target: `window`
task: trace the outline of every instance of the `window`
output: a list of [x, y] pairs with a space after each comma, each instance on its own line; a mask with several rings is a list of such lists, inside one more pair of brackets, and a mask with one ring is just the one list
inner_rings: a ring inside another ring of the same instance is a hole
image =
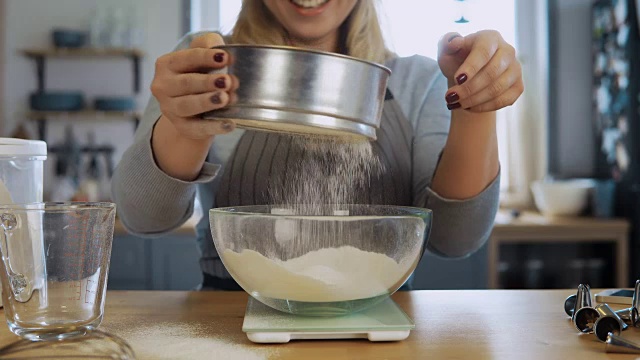
[[[388, 47], [402, 57], [417, 54], [437, 59], [437, 42], [446, 32], [458, 32], [465, 35], [484, 29], [494, 29], [499, 31], [508, 43], [515, 44], [516, 38], [516, 17], [515, 0], [440, 0], [436, 1], [398, 0], [375, 0], [378, 5], [381, 24]], [[502, 176], [500, 188], [507, 191], [510, 187], [509, 165], [514, 163], [513, 159], [508, 159], [510, 152], [507, 151], [509, 138], [506, 124], [508, 110], [500, 110], [498, 114], [498, 137]], [[223, 32], [228, 32], [232, 29], [241, 5], [242, 0], [209, 0], [217, 5], [219, 17], [213, 21], [214, 26]], [[204, 3], [208, 0], [191, 0]]]
[[[484, 29], [494, 29], [499, 31], [508, 43], [514, 44], [515, 40], [515, 0], [468, 0], [464, 1], [454, 0], [425, 1], [405, 0], [379, 0], [380, 17], [385, 37], [390, 48], [401, 56], [407, 56], [418, 54], [433, 58], [437, 58], [437, 44], [441, 36], [448, 32], [458, 32], [465, 35]], [[464, 19], [469, 22], [455, 22]]]
[[[380, 0], [379, 14], [387, 45], [400, 56], [407, 56], [418, 54], [437, 59], [437, 45], [441, 37], [448, 32], [456, 32], [465, 35], [485, 29], [493, 29], [499, 31], [505, 40], [511, 44], [515, 44], [516, 31], [515, 24], [515, 0], [444, 0], [432, 1], [398, 0]], [[503, 176], [509, 173], [509, 164], [507, 148], [508, 139], [506, 123], [508, 118], [505, 111], [499, 111], [497, 115], [498, 121], [498, 137], [502, 176], [501, 181], [501, 190], [507, 190], [510, 186], [510, 176]]]
[[231, 31], [241, 7], [242, 0], [222, 0], [220, 6], [220, 30], [226, 33]]

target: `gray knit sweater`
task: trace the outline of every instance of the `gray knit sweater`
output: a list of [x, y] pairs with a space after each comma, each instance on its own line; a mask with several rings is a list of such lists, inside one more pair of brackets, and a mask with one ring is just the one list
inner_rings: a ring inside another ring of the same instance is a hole
[[[448, 257], [464, 257], [479, 249], [488, 239], [498, 207], [499, 187], [499, 176], [483, 191], [475, 197], [464, 200], [452, 200], [443, 198], [431, 190], [429, 186], [449, 130], [450, 115], [443, 97], [447, 89], [447, 83], [434, 60], [419, 56], [397, 58], [386, 64], [392, 71], [388, 86], [414, 130], [412, 163], [413, 169], [413, 205], [433, 210], [433, 221], [428, 250], [437, 255]], [[201, 204], [212, 204], [217, 172], [226, 163], [243, 133], [240, 129], [226, 135], [217, 136], [210, 152], [211, 163], [205, 163], [198, 178], [190, 183], [169, 176], [159, 169], [154, 160], [151, 147], [151, 136], [153, 127], [161, 114], [157, 100], [151, 98], [144, 114], [134, 142], [125, 153], [116, 170], [112, 182], [112, 192], [122, 223], [131, 233], [145, 237], [162, 235], [180, 226], [192, 216], [196, 194], [201, 198]], [[192, 36], [188, 35], [180, 43], [176, 49], [187, 48]], [[200, 226], [207, 225], [204, 218]]]

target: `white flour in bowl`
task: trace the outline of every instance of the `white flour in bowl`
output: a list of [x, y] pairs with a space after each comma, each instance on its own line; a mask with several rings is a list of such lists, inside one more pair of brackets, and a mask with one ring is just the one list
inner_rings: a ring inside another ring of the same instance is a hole
[[407, 258], [399, 263], [384, 254], [364, 251], [350, 246], [337, 248], [327, 248], [307, 253], [302, 256], [285, 261], [269, 259], [257, 252], [245, 249], [239, 253], [226, 249], [223, 255], [225, 265], [234, 278], [241, 280], [240, 284], [248, 290], [268, 298], [313, 302], [330, 302], [369, 298], [386, 294], [390, 288], [396, 286], [398, 281], [409, 273], [419, 258], [419, 251], [412, 257]]

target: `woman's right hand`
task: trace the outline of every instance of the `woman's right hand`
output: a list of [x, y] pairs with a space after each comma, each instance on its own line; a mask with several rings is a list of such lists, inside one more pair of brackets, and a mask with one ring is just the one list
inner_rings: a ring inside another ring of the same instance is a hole
[[232, 121], [209, 120], [200, 118], [200, 114], [221, 108], [233, 101], [234, 93], [238, 86], [237, 78], [224, 74], [209, 74], [212, 70], [225, 67], [230, 59], [228, 53], [211, 47], [225, 44], [220, 35], [211, 33], [195, 38], [188, 49], [164, 55], [157, 60], [155, 76], [151, 86], [152, 93], [159, 102], [162, 115], [158, 120], [153, 129], [151, 145], [155, 161], [159, 168], [171, 177], [190, 182], [198, 177], [204, 164], [215, 135], [228, 133], [236, 128]]
[[156, 62], [155, 76], [151, 85], [151, 91], [159, 103], [163, 117], [170, 121], [177, 132], [183, 137], [196, 140], [202, 140], [211, 138], [215, 135], [228, 133], [234, 129], [233, 122], [225, 120], [220, 121], [203, 119], [198, 116], [203, 113], [221, 108], [227, 105], [233, 97], [233, 93], [237, 88], [237, 80], [232, 76], [224, 74], [208, 74], [212, 70], [219, 69], [226, 66], [230, 56], [222, 50], [210, 48], [225, 44], [220, 34], [210, 33], [195, 38], [190, 44], [190, 48], [170, 53], [158, 58]]

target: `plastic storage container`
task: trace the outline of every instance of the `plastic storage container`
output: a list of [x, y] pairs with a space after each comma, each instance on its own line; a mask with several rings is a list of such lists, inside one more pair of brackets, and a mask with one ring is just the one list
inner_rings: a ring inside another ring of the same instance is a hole
[[45, 142], [41, 141], [26, 140], [9, 138], [0, 138], [0, 204], [21, 204], [39, 202], [43, 202], [43, 170], [44, 162], [47, 157], [47, 147]]
[[[22, 204], [43, 202], [43, 168], [47, 155], [47, 147], [45, 142], [10, 138], [0, 138], [0, 204]], [[19, 242], [8, 244], [10, 252], [14, 258], [24, 257], [29, 258], [43, 255], [43, 249]], [[25, 269], [15, 269], [29, 276], [33, 276], [35, 289], [39, 287], [44, 283], [42, 278], [32, 274], [33, 270]], [[30, 220], [36, 222], [40, 220], [35, 218]], [[0, 295], [0, 306], [3, 305]], [[41, 236], [35, 234], [29, 236]]]

